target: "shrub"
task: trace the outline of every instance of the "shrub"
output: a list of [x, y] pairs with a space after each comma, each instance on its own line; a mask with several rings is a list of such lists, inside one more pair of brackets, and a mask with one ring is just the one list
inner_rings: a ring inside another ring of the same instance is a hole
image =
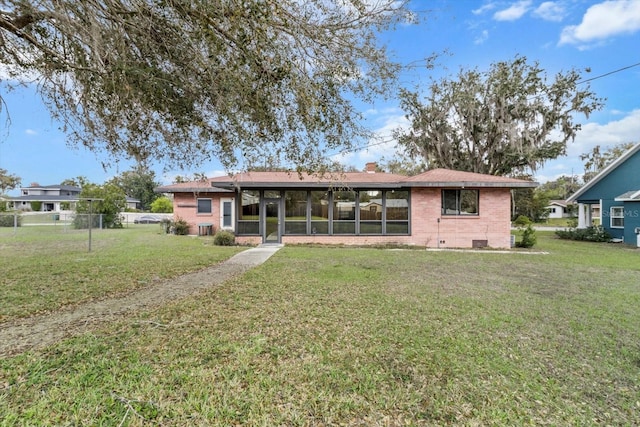
[[514, 221], [514, 225], [518, 226], [519, 227], [525, 227], [531, 224], [532, 222], [528, 217], [523, 215], [519, 215]]
[[527, 227], [522, 230], [522, 237], [521, 241], [517, 242], [516, 245], [517, 247], [526, 248], [530, 248], [534, 246], [537, 242], [537, 238], [535, 232], [535, 230], [530, 223]]
[[219, 230], [214, 236], [214, 244], [220, 246], [231, 246], [235, 244], [235, 235], [231, 232], [224, 230]]
[[[14, 218], [14, 214], [8, 213], [9, 214], [1, 214], [0, 217], [0, 227], [14, 227]], [[22, 217], [20, 214], [15, 214], [16, 216], [17, 215], [17, 226], [21, 226]]]
[[183, 219], [182, 218], [178, 218], [173, 221], [168, 229], [171, 233], [178, 235], [188, 235], [189, 230], [189, 226], [187, 222]]
[[602, 226], [598, 225], [599, 226], [590, 226], [582, 229], [574, 228], [556, 231], [556, 235], [561, 239], [581, 241], [602, 242], [607, 242], [611, 240], [611, 235]]

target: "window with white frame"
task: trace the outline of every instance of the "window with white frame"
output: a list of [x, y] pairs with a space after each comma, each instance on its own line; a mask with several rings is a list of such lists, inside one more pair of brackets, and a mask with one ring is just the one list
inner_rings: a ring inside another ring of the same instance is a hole
[[610, 228], [624, 228], [624, 207], [614, 206], [610, 208]]
[[223, 198], [220, 202], [220, 228], [225, 229], [233, 229], [234, 220], [233, 209], [233, 205], [234, 199], [230, 198]]
[[212, 201], [213, 200], [201, 198], [197, 199], [197, 214], [211, 214], [212, 212]]

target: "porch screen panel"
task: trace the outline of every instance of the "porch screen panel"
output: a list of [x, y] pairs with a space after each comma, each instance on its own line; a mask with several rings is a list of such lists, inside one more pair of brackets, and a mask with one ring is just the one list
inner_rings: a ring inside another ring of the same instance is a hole
[[307, 234], [307, 191], [285, 191], [285, 234], [293, 235], [296, 234], [298, 235]]
[[360, 234], [382, 234], [383, 196], [383, 192], [379, 190], [365, 190], [359, 192], [359, 207], [360, 229]]
[[238, 227], [238, 234], [250, 235], [259, 234], [260, 202], [260, 193], [256, 190], [242, 190], [240, 200], [241, 205], [239, 210]]
[[337, 191], [333, 193], [333, 234], [355, 234], [356, 230], [355, 226], [356, 212], [356, 191]]
[[401, 190], [395, 190], [393, 191], [386, 191], [385, 204], [386, 234], [409, 234], [409, 191]]
[[311, 234], [329, 234], [329, 193], [326, 191], [310, 191], [311, 215]]

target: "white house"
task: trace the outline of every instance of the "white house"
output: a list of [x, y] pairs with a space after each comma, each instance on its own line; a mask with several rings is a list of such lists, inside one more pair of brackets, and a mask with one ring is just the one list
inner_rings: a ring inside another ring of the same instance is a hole
[[572, 208], [574, 204], [568, 203], [564, 200], [550, 200], [546, 208], [548, 212], [548, 218], [569, 218], [573, 216], [573, 210]]
[[[81, 188], [69, 185], [51, 185], [43, 186], [35, 183], [27, 187], [21, 188], [21, 196], [7, 198], [12, 204], [14, 209], [27, 211], [58, 212], [66, 210], [74, 210], [76, 204], [80, 198]], [[127, 196], [126, 200], [127, 208], [136, 209], [140, 201]]]

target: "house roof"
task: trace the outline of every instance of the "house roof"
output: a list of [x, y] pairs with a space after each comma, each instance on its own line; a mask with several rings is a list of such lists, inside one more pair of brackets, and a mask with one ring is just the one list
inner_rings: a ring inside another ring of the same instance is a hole
[[606, 177], [614, 170], [620, 165], [630, 158], [640, 150], [640, 142], [632, 147], [604, 169], [567, 199], [568, 202], [576, 202], [580, 196], [584, 194], [595, 185]]
[[200, 181], [185, 182], [162, 186], [155, 188], [154, 191], [158, 193], [182, 193], [215, 192], [226, 192], [224, 193], [232, 192], [232, 190], [214, 187], [212, 187], [212, 180], [198, 180]]
[[615, 201], [640, 201], [640, 190], [633, 190], [624, 193], [614, 198]]
[[403, 175], [385, 173], [351, 172], [319, 175], [291, 172], [248, 172], [227, 176], [215, 177], [205, 181], [174, 184], [157, 188], [156, 192], [168, 192], [172, 193], [187, 192], [209, 192], [228, 191], [235, 188], [281, 188], [285, 186], [289, 188], [318, 188], [337, 187], [366, 188], [393, 188], [420, 187], [460, 187], [530, 188], [536, 187], [537, 183], [525, 180], [474, 173], [448, 170], [444, 169], [434, 169], [410, 178]]
[[45, 189], [49, 190], [53, 189], [57, 189], [65, 191], [73, 191], [80, 192], [82, 188], [75, 186], [69, 185], [65, 185], [56, 184], [52, 185], [48, 185], [40, 186], [42, 185], [37, 185], [26, 187], [21, 187], [21, 190], [38, 189]]
[[554, 206], [552, 205], [559, 206], [566, 208], [567, 206], [568, 205], [572, 203], [569, 203], [565, 200], [549, 200], [548, 206]]
[[405, 183], [410, 183], [414, 186], [425, 187], [484, 187], [533, 188], [539, 184], [531, 181], [507, 177], [498, 176], [469, 172], [459, 171], [444, 169], [432, 169], [416, 176], [405, 178]]
[[233, 176], [219, 177], [211, 179], [211, 185], [226, 188], [281, 188], [285, 183], [288, 188], [297, 187], [317, 187], [324, 188], [328, 186], [337, 187], [355, 187], [398, 188], [400, 183], [405, 177], [401, 175], [382, 173], [354, 172], [317, 174], [289, 172], [245, 172]]

